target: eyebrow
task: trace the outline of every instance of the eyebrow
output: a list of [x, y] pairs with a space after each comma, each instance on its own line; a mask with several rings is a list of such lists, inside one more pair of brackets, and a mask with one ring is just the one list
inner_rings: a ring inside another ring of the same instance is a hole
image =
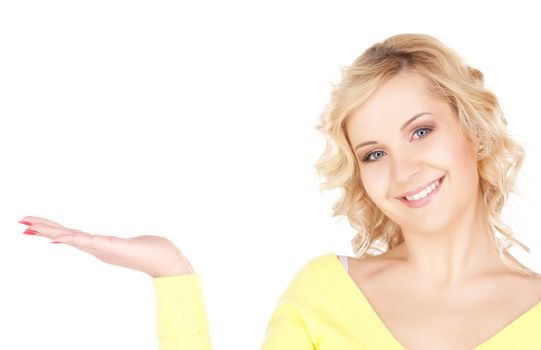
[[[413, 117], [409, 119], [401, 126], [400, 131], [402, 131], [411, 123], [416, 119], [426, 114], [432, 114], [428, 112], [422, 112], [413, 116]], [[378, 142], [374, 141], [368, 141], [359, 144], [356, 146], [355, 146], [354, 150], [358, 150], [357, 149], [366, 145], [372, 144], [376, 144]]]

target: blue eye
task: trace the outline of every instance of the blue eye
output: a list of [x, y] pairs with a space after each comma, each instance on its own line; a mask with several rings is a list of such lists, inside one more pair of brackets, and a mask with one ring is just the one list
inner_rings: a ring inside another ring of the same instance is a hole
[[[413, 134], [416, 135], [414, 134], [421, 135], [418, 137], [423, 138], [431, 132], [434, 129], [430, 127], [422, 127], [415, 130], [414, 130]], [[378, 152], [380, 152], [384, 153], [384, 152], [380, 150], [376, 150], [376, 151], [371, 152], [366, 155], [365, 156], [362, 160], [362, 162], [368, 163], [377, 160], [379, 157], [375, 159], [370, 159], [370, 157]], [[416, 133], [423, 130], [427, 130], [422, 135]]]
[[378, 152], [382, 152], [384, 151], [377, 150], [375, 151], [370, 153], [365, 156], [362, 161], [365, 162], [371, 162], [375, 160], [370, 159], [370, 156]]
[[[415, 134], [419, 131], [424, 130], [428, 130], [428, 133], [426, 133], [422, 136], [420, 137], [422, 138], [426, 136], [432, 129], [433, 128], [426, 127], [422, 127], [420, 128], [415, 130], [413, 134]], [[418, 133], [417, 135], [419, 135]]]

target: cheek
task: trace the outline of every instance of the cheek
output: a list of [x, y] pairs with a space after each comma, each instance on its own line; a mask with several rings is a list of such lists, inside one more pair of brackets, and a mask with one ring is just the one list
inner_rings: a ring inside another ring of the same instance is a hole
[[[464, 174], [469, 176], [476, 167], [476, 160], [472, 158], [471, 149], [471, 145], [461, 134], [460, 137], [455, 138], [454, 144], [447, 145], [448, 149], [446, 159], [446, 161], [453, 166], [448, 168], [452, 171], [455, 171], [459, 173]], [[458, 142], [456, 141], [458, 138]]]
[[390, 185], [385, 181], [385, 176], [381, 176], [381, 173], [370, 171], [365, 173], [361, 173], [361, 180], [367, 194], [376, 204], [379, 200], [379, 198], [384, 198]]
[[455, 192], [458, 197], [462, 197], [469, 193], [473, 193], [476, 189], [477, 184], [475, 179], [478, 179], [477, 164], [477, 160], [473, 158], [471, 152], [472, 146], [462, 134], [456, 134], [441, 142], [441, 147], [437, 147], [437, 153], [431, 156], [435, 165], [450, 175], [447, 180], [450, 187], [461, 190]]
[[471, 147], [467, 140], [459, 133], [454, 133], [452, 134], [440, 134], [435, 142], [430, 144], [426, 149], [426, 155], [434, 165], [451, 173], [456, 172], [462, 173], [471, 171], [471, 167], [477, 163], [472, 159], [470, 151]]

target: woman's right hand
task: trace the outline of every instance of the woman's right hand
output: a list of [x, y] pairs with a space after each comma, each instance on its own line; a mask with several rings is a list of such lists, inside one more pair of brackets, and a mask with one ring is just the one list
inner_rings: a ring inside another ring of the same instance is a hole
[[37, 231], [36, 235], [46, 237], [58, 242], [64, 243], [86, 252], [106, 263], [132, 269], [143, 272], [154, 278], [193, 273], [193, 268], [190, 262], [174, 244], [164, 237], [147, 235], [128, 238], [121, 238], [113, 236], [94, 235], [76, 229], [68, 228], [50, 220], [33, 216], [26, 216], [21, 220], [30, 223], [28, 229]]

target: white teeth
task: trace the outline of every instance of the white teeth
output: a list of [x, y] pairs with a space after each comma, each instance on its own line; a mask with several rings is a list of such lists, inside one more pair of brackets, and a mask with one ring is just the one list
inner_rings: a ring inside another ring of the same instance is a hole
[[412, 196], [408, 196], [405, 198], [409, 201], [415, 201], [425, 197], [435, 189], [439, 184], [439, 180], [440, 182], [439, 178], [436, 182], [428, 186], [424, 189], [416, 194]]

